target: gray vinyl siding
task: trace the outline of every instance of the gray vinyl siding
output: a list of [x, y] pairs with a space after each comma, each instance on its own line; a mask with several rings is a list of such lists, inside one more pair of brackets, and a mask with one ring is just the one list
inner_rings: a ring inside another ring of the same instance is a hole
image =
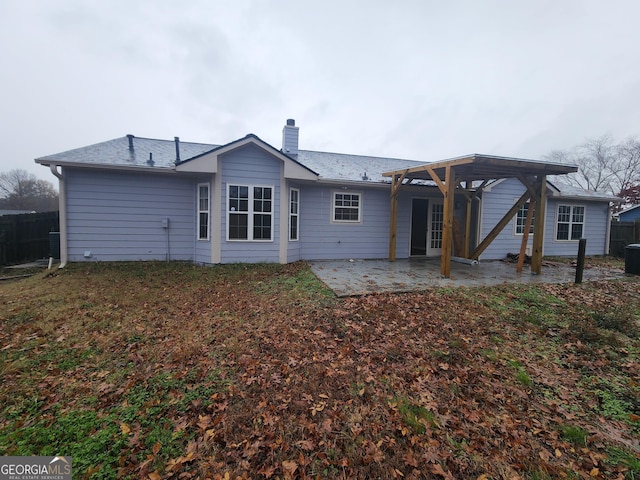
[[[222, 195], [221, 208], [222, 225], [219, 232], [221, 243], [221, 263], [230, 263], [245, 262], [249, 263], [262, 262], [279, 262], [279, 233], [281, 188], [280, 187], [282, 162], [265, 151], [253, 145], [247, 145], [224, 155], [219, 159], [222, 173], [222, 191], [213, 194]], [[272, 241], [227, 241], [227, 185], [244, 185], [273, 187], [272, 231]], [[282, 197], [288, 202], [288, 192]]]
[[[600, 255], [605, 254], [608, 212], [608, 203], [600, 202], [568, 200], [547, 196], [544, 240], [543, 245], [543, 256], [577, 256], [578, 241], [556, 241], [556, 220], [558, 204], [575, 205], [585, 205], [585, 212], [584, 235], [587, 240], [587, 255]], [[525, 187], [516, 179], [508, 179], [493, 187], [490, 191], [484, 191], [482, 199], [482, 214], [480, 240], [484, 239], [495, 225], [500, 221], [508, 209], [514, 204], [524, 191]], [[482, 254], [480, 258], [484, 260], [504, 259], [508, 253], [519, 253], [523, 235], [515, 235], [515, 216], [505, 227], [491, 244]], [[528, 246], [532, 246], [533, 235], [529, 234]]]
[[[192, 260], [194, 251], [194, 182], [189, 178], [182, 179], [172, 175], [136, 174], [117, 172], [65, 169], [67, 200], [68, 257], [70, 261], [113, 261], [136, 260]], [[169, 218], [169, 229], [163, 229], [162, 218]], [[90, 258], [85, 258], [84, 252], [91, 252]]]
[[[388, 258], [389, 227], [390, 207], [388, 190], [377, 188], [351, 188], [344, 190], [337, 186], [306, 186], [301, 190], [300, 221], [300, 250], [301, 258], [307, 260], [334, 259], [345, 259]], [[360, 223], [335, 223], [331, 220], [333, 195], [334, 191], [346, 193], [360, 193], [362, 206]]]

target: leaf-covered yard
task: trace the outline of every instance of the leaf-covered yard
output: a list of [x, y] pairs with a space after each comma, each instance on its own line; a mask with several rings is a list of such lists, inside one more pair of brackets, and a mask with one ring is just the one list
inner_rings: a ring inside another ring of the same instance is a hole
[[0, 455], [72, 455], [76, 478], [431, 478], [458, 479], [640, 478], [639, 443], [640, 434], [639, 359], [640, 278], [576, 285], [526, 285], [432, 290], [421, 293], [376, 295], [338, 300], [318, 282], [304, 263], [289, 265], [232, 265], [207, 268], [177, 263], [71, 265], [64, 270], [0, 284]]

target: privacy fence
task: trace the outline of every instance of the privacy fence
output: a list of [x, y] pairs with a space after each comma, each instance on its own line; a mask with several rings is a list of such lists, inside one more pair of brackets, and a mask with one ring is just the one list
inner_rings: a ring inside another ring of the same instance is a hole
[[59, 251], [54, 251], [56, 244], [50, 241], [50, 232], [59, 232], [59, 215], [57, 211], [38, 213], [0, 216], [0, 265], [7, 265], [47, 258], [51, 256], [59, 257]]
[[618, 257], [624, 257], [624, 250], [627, 245], [640, 243], [640, 220], [633, 222], [612, 222], [611, 226], [610, 241], [610, 255]]

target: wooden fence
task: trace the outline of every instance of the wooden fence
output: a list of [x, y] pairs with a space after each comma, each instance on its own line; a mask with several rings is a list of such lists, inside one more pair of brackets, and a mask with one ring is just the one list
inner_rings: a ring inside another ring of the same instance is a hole
[[50, 232], [59, 232], [59, 213], [55, 212], [49, 212], [0, 216], [0, 265], [7, 265], [47, 258], [51, 256], [59, 257], [59, 251], [53, 252], [50, 246]]
[[622, 258], [624, 255], [624, 250], [627, 245], [632, 244], [640, 243], [640, 220], [633, 222], [612, 222], [611, 226], [610, 243], [610, 255]]

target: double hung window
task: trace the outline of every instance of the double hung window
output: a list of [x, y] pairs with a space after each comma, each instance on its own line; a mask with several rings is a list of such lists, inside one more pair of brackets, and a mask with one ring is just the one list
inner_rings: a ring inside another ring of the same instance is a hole
[[333, 192], [333, 213], [332, 218], [334, 222], [343, 223], [359, 223], [361, 220], [361, 210], [362, 202], [360, 193]]
[[557, 215], [556, 236], [556, 240], [579, 240], [583, 235], [585, 211], [585, 207], [580, 205], [559, 205]]
[[[516, 215], [515, 234], [518, 235], [523, 235], [525, 230], [527, 214], [530, 207], [530, 203], [526, 201], [518, 211]], [[534, 229], [534, 223], [535, 217], [532, 217], [529, 233], [533, 233]]]
[[289, 222], [289, 240], [294, 241], [298, 240], [299, 218], [299, 196], [300, 194], [298, 189], [292, 188], [290, 191], [290, 199]]
[[197, 224], [198, 232], [198, 240], [209, 240], [209, 227], [210, 205], [209, 184], [198, 184], [198, 226]]
[[253, 240], [257, 241], [272, 240], [273, 224], [273, 186], [228, 185], [228, 200], [228, 240]]

